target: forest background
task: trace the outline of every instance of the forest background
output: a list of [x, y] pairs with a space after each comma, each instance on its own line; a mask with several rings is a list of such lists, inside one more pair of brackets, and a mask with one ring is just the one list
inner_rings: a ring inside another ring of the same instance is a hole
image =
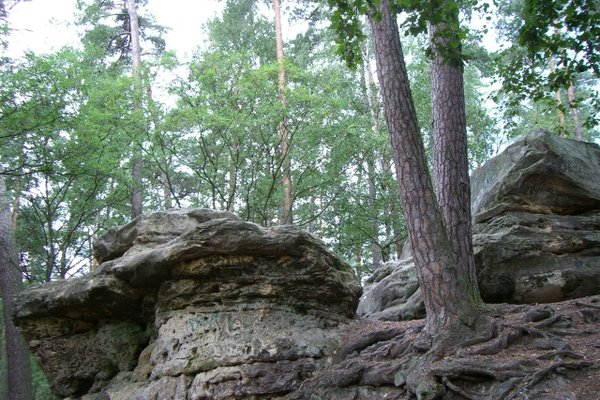
[[[4, 47], [0, 64], [0, 151], [1, 200], [10, 209], [10, 227], [15, 236], [19, 273], [26, 285], [80, 275], [93, 268], [92, 243], [95, 237], [140, 213], [176, 207], [207, 207], [232, 211], [245, 219], [267, 226], [289, 221], [312, 232], [345, 258], [361, 276], [387, 260], [398, 258], [407, 236], [375, 74], [375, 62], [365, 23], [360, 65], [351, 70], [341, 61], [334, 34], [328, 27], [333, 14], [325, 2], [283, 1], [283, 35], [278, 40], [273, 2], [249, 0], [205, 2], [196, 10], [187, 2], [168, 2], [188, 17], [176, 21], [179, 33], [188, 19], [196, 31], [171, 36], [152, 11], [159, 0], [137, 1], [139, 44], [134, 38], [130, 12], [123, 1], [88, 0], [72, 2], [73, 26], [55, 25], [56, 37], [63, 31], [75, 32], [64, 46], [50, 48], [46, 45], [23, 52], [15, 19], [21, 6], [33, 14], [41, 1], [17, 4], [6, 1], [1, 37]], [[551, 25], [545, 20], [548, 40], [533, 50], [523, 44], [523, 24], [531, 15], [531, 1], [504, 0], [493, 3], [470, 4], [463, 9], [465, 67], [464, 71], [470, 166], [475, 169], [504, 145], [534, 128], [545, 128], [561, 134], [591, 141], [598, 140], [598, 72], [577, 35], [597, 33], [597, 5], [583, 1], [551, 1], [552, 6], [565, 8]], [[413, 95], [426, 147], [431, 145], [431, 103], [426, 36], [408, 36], [408, 26], [403, 40]], [[568, 21], [568, 12], [592, 14], [592, 28], [584, 29]], [[33, 374], [37, 398], [48, 398], [43, 375]], [[489, 31], [496, 40], [493, 53], [482, 41]], [[283, 40], [283, 58], [278, 57], [276, 42]], [[208, 7], [208, 3], [218, 6], [219, 14]], [[213, 16], [202, 24], [201, 15]]]

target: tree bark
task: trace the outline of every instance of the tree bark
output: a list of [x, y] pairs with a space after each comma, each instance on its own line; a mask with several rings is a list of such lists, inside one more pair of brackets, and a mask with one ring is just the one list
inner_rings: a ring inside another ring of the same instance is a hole
[[[430, 64], [432, 102], [433, 166], [434, 188], [447, 233], [458, 261], [459, 273], [468, 278], [468, 284], [476, 290], [478, 286], [472, 245], [470, 180], [468, 170], [468, 153], [463, 71], [458, 34], [448, 27], [458, 25], [458, 11], [450, 15], [450, 24], [442, 23], [429, 25], [430, 46], [434, 54]], [[452, 55], [452, 49], [457, 49]]]
[[287, 100], [285, 94], [285, 86], [286, 86], [284, 62], [283, 43], [281, 21], [281, 8], [279, 0], [273, 0], [273, 5], [275, 17], [276, 46], [278, 69], [278, 91], [279, 99], [282, 109], [282, 116], [279, 126], [281, 147], [282, 167], [283, 202], [280, 223], [285, 224], [292, 224], [293, 220], [292, 209], [292, 188], [290, 154], [291, 143], [287, 126]]
[[570, 109], [573, 120], [575, 132], [575, 139], [579, 141], [584, 141], [583, 133], [578, 110], [576, 102], [576, 90], [573, 82], [570, 82], [569, 88], [568, 88], [567, 92], [569, 104]]
[[369, 202], [371, 206], [371, 221], [372, 236], [370, 240], [370, 244], [372, 259], [372, 269], [374, 270], [380, 267], [383, 261], [383, 256], [381, 247], [379, 243], [379, 220], [375, 212], [376, 208], [376, 203], [377, 197], [375, 183], [375, 173], [373, 163], [367, 160], [367, 175], [369, 198]]
[[[370, 247], [372, 259], [372, 269], [375, 270], [381, 266], [384, 259], [382, 249], [379, 242], [380, 221], [376, 212], [377, 193], [376, 186], [376, 170], [375, 165], [377, 157], [377, 151], [369, 149], [366, 154], [367, 178], [370, 209], [372, 213], [370, 220], [372, 235], [370, 239]], [[374, 79], [369, 60], [368, 47], [366, 46], [362, 49], [363, 59], [361, 75], [361, 88], [364, 106], [365, 111], [369, 111], [371, 118], [371, 130], [375, 138], [380, 130], [380, 122], [378, 112], [379, 107], [375, 90]]]
[[[562, 108], [563, 105], [561, 92], [558, 88], [555, 93], [555, 97], [557, 101], [557, 108], [559, 119], [559, 121], [561, 129], [565, 129], [566, 125], [566, 118]], [[556, 66], [555, 65], [554, 58], [550, 56], [549, 63], [550, 70], [553, 74], [556, 70]]]
[[20, 291], [22, 283], [18, 265], [19, 260], [12, 225], [12, 218], [3, 175], [0, 174], [0, 287], [2, 291], [3, 314], [5, 329], [5, 338], [7, 363], [9, 400], [28, 400], [33, 399], [33, 395], [30, 358], [26, 342], [14, 324], [11, 317], [14, 307], [13, 298]]
[[380, 18], [370, 12], [369, 19], [373, 35], [377, 65], [377, 72], [383, 99], [384, 114], [390, 136], [396, 167], [401, 199], [404, 207], [404, 213], [408, 228], [414, 259], [427, 313], [426, 332], [433, 337], [443, 332], [449, 325], [457, 322], [468, 325], [473, 324], [478, 316], [477, 309], [480, 300], [477, 289], [470, 285], [470, 280], [458, 266], [457, 258], [447, 234], [427, 169], [424, 148], [418, 125], [399, 35], [396, 17], [391, 11], [388, 0], [383, 0], [379, 7]]
[[[134, 109], [142, 111], [141, 56], [141, 51], [139, 37], [139, 25], [136, 5], [134, 0], [126, 0], [126, 5], [128, 13], [130, 29], [132, 58], [132, 64], [134, 83]], [[134, 139], [134, 146], [133, 151], [131, 172], [132, 180], [131, 198], [132, 216], [134, 218], [142, 214], [143, 210], [142, 177], [142, 159]]]

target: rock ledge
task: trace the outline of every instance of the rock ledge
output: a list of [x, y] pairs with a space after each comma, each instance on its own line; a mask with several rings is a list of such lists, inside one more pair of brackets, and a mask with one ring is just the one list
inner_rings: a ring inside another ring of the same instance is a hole
[[243, 221], [230, 213], [193, 209], [143, 215], [128, 224], [110, 231], [98, 240], [94, 249], [100, 265], [84, 277], [32, 287], [19, 296], [15, 319], [41, 361], [55, 392], [61, 396], [88, 399], [173, 399], [278, 398], [294, 390], [324, 364], [337, 346], [339, 332], [353, 316], [361, 289], [350, 267], [312, 236], [291, 226], [265, 228]]

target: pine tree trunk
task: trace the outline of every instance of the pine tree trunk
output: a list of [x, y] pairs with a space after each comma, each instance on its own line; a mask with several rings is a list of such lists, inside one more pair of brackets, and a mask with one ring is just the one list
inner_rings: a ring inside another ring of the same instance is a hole
[[11, 316], [14, 308], [13, 299], [20, 289], [22, 284], [20, 273], [18, 269], [18, 257], [12, 224], [12, 218], [3, 175], [0, 174], [0, 287], [2, 292], [3, 314], [5, 329], [5, 337], [8, 379], [9, 400], [28, 400], [33, 399], [31, 368], [28, 348], [24, 339], [12, 321]]
[[[141, 51], [139, 37], [139, 27], [138, 18], [135, 0], [126, 0], [126, 4], [130, 26], [132, 58], [132, 63], [134, 82], [134, 88], [135, 92], [134, 97], [134, 109], [141, 111], [142, 107], [141, 66]], [[142, 177], [142, 159], [136, 141], [134, 141], [131, 176], [132, 176], [131, 202], [132, 212], [132, 217], [134, 218], [142, 214], [143, 210]], [[137, 115], [141, 115], [141, 112]]]
[[[432, 100], [433, 166], [434, 189], [450, 242], [457, 257], [459, 273], [468, 278], [468, 284], [476, 290], [478, 286], [472, 246], [470, 179], [468, 172], [468, 150], [463, 75], [462, 60], [460, 56], [460, 44], [457, 34], [448, 28], [447, 24], [443, 23], [429, 26], [430, 46], [434, 53], [430, 66]], [[448, 17], [454, 20], [449, 25], [458, 27], [458, 12]], [[452, 55], [448, 54], [452, 48], [459, 50]]]
[[283, 202], [280, 223], [285, 224], [292, 224], [293, 220], [292, 209], [292, 186], [291, 173], [290, 150], [291, 146], [287, 122], [286, 110], [287, 108], [287, 100], [285, 94], [285, 72], [284, 63], [283, 44], [281, 20], [281, 8], [279, 0], [273, 0], [273, 6], [275, 15], [276, 47], [278, 67], [278, 87], [279, 99], [282, 109], [282, 116], [279, 127], [280, 135], [282, 163]]
[[447, 327], [458, 322], [467, 325], [474, 322], [477, 317], [478, 293], [458, 266], [457, 259], [450, 242], [437, 203], [427, 169], [424, 148], [417, 122], [416, 114], [410, 88], [395, 15], [391, 12], [388, 0], [383, 0], [379, 8], [381, 18], [370, 15], [369, 19], [373, 35], [377, 65], [377, 71], [382, 93], [384, 113], [390, 136], [396, 166], [401, 198], [413, 252], [414, 259], [427, 313], [426, 330], [432, 337], [444, 332]]

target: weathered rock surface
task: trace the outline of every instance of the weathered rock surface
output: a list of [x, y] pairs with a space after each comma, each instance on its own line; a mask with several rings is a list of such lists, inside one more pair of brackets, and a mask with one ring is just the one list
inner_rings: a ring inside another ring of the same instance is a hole
[[285, 226], [267, 229], [242, 221], [232, 214], [205, 210], [182, 210], [143, 216], [122, 227], [109, 232], [98, 241], [95, 248], [100, 265], [85, 277], [33, 287], [20, 294], [15, 318], [38, 356], [55, 392], [61, 396], [88, 399], [182, 399], [280, 398], [295, 389], [325, 363], [338, 345], [339, 331], [353, 316], [361, 289], [350, 267], [330, 252], [314, 237], [293, 227]]
[[472, 192], [472, 212], [476, 222], [483, 222], [509, 211], [521, 211], [538, 214], [576, 215], [600, 209], [600, 148], [596, 144], [577, 141], [554, 135], [546, 131], [541, 130], [533, 132], [523, 139], [509, 146], [499, 155], [487, 161], [485, 165], [474, 171], [471, 178]]
[[488, 302], [531, 303], [555, 302], [600, 293], [600, 149], [598, 145], [566, 139], [543, 131], [539, 131], [510, 146], [502, 153], [474, 172], [472, 178], [473, 185], [474, 247], [480, 287], [483, 299]]
[[600, 212], [590, 212], [580, 215], [560, 215], [527, 213], [516, 211], [511, 211], [495, 217], [486, 222], [475, 225], [474, 246], [480, 286], [483, 298], [486, 302], [533, 303], [546, 303], [592, 295], [600, 293]]
[[[600, 294], [600, 147], [594, 144], [574, 141], [539, 131], [508, 147], [504, 152], [488, 161], [472, 175], [472, 204], [474, 220], [474, 249], [481, 293], [484, 301], [494, 303], [544, 303]], [[374, 272], [368, 280], [357, 311], [358, 315], [386, 320], [409, 319], [419, 315], [421, 303], [417, 290], [411, 259], [407, 259], [400, 262], [392, 262]]]
[[416, 270], [411, 257], [400, 260], [387, 262], [371, 274], [364, 283], [364, 292], [360, 299], [357, 311], [358, 316], [386, 321], [412, 320], [425, 317], [425, 309], [416, 274]]

